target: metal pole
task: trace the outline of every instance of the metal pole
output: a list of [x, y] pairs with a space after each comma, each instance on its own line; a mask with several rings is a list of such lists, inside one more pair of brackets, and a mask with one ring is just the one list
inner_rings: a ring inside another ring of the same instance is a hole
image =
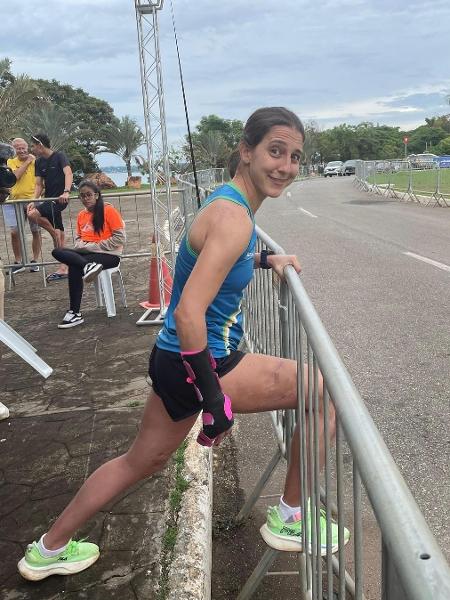
[[[162, 71], [160, 54], [157, 12], [163, 5], [163, 1], [135, 0], [136, 17], [139, 47], [141, 82], [142, 86], [145, 130], [150, 182], [153, 222], [157, 264], [160, 308], [156, 310], [156, 318], [150, 318], [150, 313], [155, 313], [155, 309], [148, 309], [142, 317], [137, 321], [137, 325], [161, 324], [166, 311], [166, 296], [170, 289], [165, 274], [166, 267], [173, 277], [175, 254], [175, 243], [173, 229], [172, 205], [165, 114]], [[155, 166], [155, 159], [161, 160], [165, 191], [164, 197], [158, 197], [157, 187], [158, 177]], [[165, 251], [164, 245], [169, 246], [169, 252]]]

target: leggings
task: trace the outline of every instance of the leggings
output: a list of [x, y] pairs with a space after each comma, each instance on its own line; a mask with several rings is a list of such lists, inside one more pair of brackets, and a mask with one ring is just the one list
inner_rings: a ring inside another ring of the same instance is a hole
[[75, 249], [59, 248], [52, 250], [53, 257], [60, 262], [69, 266], [68, 279], [70, 303], [70, 309], [77, 314], [80, 310], [81, 302], [83, 291], [83, 269], [85, 265], [91, 262], [102, 264], [104, 269], [113, 268], [119, 265], [120, 261], [120, 257], [115, 255], [104, 253], [91, 253], [79, 252]]

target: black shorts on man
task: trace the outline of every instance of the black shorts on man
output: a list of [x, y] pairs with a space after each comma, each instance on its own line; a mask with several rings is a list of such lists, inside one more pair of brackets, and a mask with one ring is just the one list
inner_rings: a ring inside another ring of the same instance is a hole
[[[36, 176], [42, 178], [45, 186], [45, 198], [57, 198], [64, 192], [65, 186], [65, 175], [63, 169], [70, 164], [68, 159], [64, 153], [59, 151], [55, 151], [47, 158], [41, 157], [36, 160], [35, 172]], [[42, 217], [47, 218], [54, 228], [64, 231], [61, 212], [67, 207], [67, 204], [51, 201], [46, 201], [36, 207]]]
[[62, 211], [68, 206], [65, 204], [53, 201], [45, 201], [40, 204], [36, 206], [36, 208], [42, 217], [46, 218], [52, 225], [54, 229], [64, 231], [64, 227], [62, 219]]

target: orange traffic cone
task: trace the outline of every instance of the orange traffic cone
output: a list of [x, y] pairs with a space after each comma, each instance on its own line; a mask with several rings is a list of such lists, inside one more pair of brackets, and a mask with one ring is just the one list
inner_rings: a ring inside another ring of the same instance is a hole
[[[151, 255], [149, 275], [149, 292], [148, 301], [144, 301], [140, 303], [140, 306], [147, 309], [161, 309], [159, 291], [158, 272], [156, 250], [155, 237], [153, 234], [151, 246]], [[171, 297], [171, 292], [173, 283], [168, 266], [163, 255], [162, 264], [162, 269], [164, 285], [164, 300], [166, 307], [169, 305]]]

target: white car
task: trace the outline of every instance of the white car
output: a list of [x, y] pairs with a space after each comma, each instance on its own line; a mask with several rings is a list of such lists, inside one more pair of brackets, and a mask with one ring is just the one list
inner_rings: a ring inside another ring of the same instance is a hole
[[343, 165], [343, 161], [330, 161], [332, 162], [328, 162], [324, 170], [324, 177], [331, 177], [334, 175], [340, 175], [342, 174], [341, 169]]

